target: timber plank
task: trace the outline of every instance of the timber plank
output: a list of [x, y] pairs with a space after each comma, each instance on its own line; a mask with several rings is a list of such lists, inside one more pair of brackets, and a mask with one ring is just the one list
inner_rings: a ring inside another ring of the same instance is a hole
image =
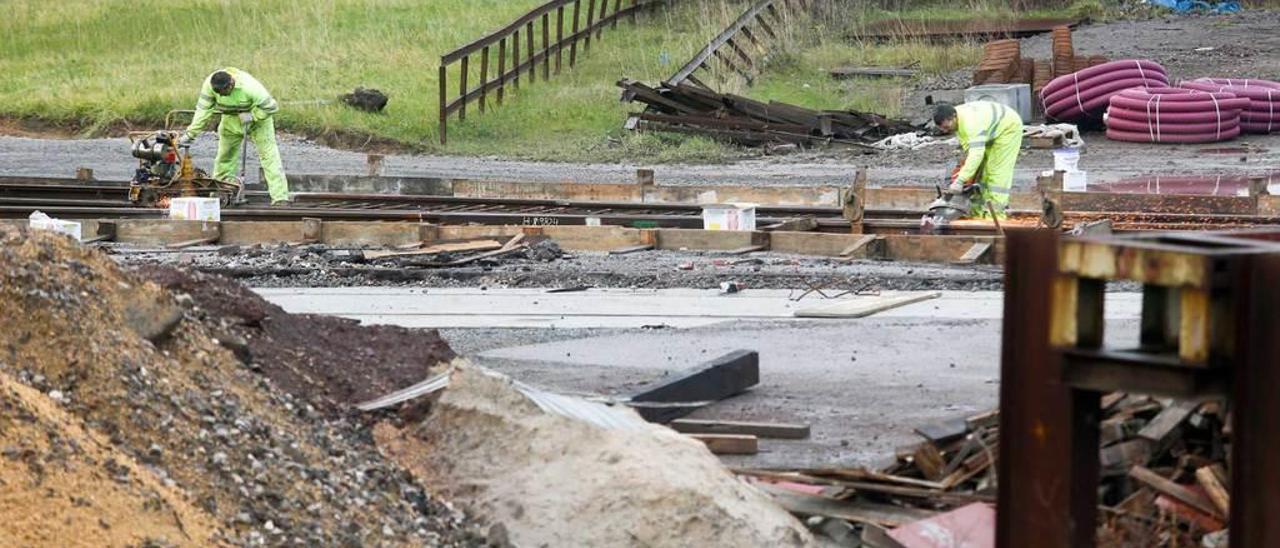
[[1223, 518], [1216, 507], [1205, 497], [1152, 471], [1142, 465], [1134, 465], [1129, 472], [1129, 476], [1156, 491], [1214, 517], [1219, 519]]
[[762, 438], [789, 439], [803, 439], [810, 436], [810, 425], [798, 424], [747, 422], [686, 419], [678, 419], [671, 422], [669, 426], [678, 432], [689, 434], [730, 434], [751, 435]]
[[759, 383], [759, 357], [757, 351], [737, 350], [705, 363], [671, 379], [658, 381], [642, 389], [629, 399], [633, 403], [688, 404], [679, 406], [635, 406], [638, 413], [649, 422], [666, 423], [684, 416], [706, 403], [720, 400], [737, 394]]
[[739, 434], [689, 434], [688, 436], [705, 444], [713, 454], [746, 455], [755, 455], [758, 451], [758, 436]]

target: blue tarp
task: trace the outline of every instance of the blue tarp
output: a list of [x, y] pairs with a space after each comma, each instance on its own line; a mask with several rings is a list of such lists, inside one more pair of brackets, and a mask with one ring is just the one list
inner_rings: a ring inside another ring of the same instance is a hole
[[1205, 11], [1215, 13], [1235, 13], [1240, 11], [1241, 7], [1237, 1], [1226, 1], [1213, 3], [1199, 0], [1146, 0], [1147, 3], [1167, 8], [1180, 13], [1184, 13], [1194, 11]]

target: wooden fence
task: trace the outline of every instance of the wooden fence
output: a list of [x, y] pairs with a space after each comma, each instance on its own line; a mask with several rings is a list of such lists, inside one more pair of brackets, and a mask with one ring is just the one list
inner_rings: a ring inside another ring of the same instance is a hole
[[750, 83], [759, 69], [749, 49], [757, 55], [762, 55], [770, 49], [765, 43], [765, 39], [778, 40], [776, 28], [785, 23], [779, 9], [808, 9], [811, 0], [760, 0], [745, 11], [677, 72], [664, 83], [671, 88], [688, 82], [707, 89], [714, 89], [698, 80], [694, 73], [701, 68], [709, 70], [712, 59], [717, 59], [730, 70], [738, 74]]
[[[670, 0], [553, 0], [536, 8], [499, 30], [442, 56], [439, 68], [439, 131], [441, 144], [447, 144], [447, 124], [449, 115], [456, 112], [459, 120], [465, 120], [469, 103], [478, 102], [479, 111], [483, 113], [488, 107], [489, 94], [494, 94], [498, 105], [503, 103], [507, 84], [519, 89], [521, 75], [527, 75], [526, 85], [533, 84], [540, 75], [544, 81], [561, 72], [567, 51], [567, 63], [570, 68], [576, 64], [580, 48], [585, 53], [590, 47], [593, 35], [599, 41], [606, 27], [616, 28], [619, 20], [625, 17], [634, 18], [640, 11], [667, 4]], [[449, 71], [456, 64], [458, 77], [456, 96], [450, 97]], [[468, 82], [473, 63], [472, 57], [479, 55], [478, 83], [473, 86]], [[496, 69], [491, 77], [491, 66]]]

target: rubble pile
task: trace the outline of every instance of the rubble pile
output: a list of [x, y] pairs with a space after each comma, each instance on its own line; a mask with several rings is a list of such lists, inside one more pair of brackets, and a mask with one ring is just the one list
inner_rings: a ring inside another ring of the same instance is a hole
[[[28, 525], [32, 507], [58, 517], [40, 519], [41, 534], [102, 545], [126, 538], [130, 524], [156, 544], [246, 544], [359, 545], [404, 544], [472, 545], [483, 540], [466, 516], [428, 494], [421, 484], [377, 453], [366, 430], [350, 415], [325, 416], [325, 394], [340, 402], [343, 389], [289, 392], [236, 356], [245, 346], [208, 325], [242, 321], [246, 315], [226, 317], [200, 299], [174, 295], [142, 277], [122, 271], [108, 256], [55, 234], [0, 227], [0, 383], [26, 386], [0, 392], [5, 406], [17, 406], [12, 394], [19, 394], [25, 406], [2, 416], [23, 429], [46, 428], [45, 441], [11, 428], [0, 429], [0, 460], [5, 460], [0, 500], [24, 500], [23, 508], [0, 506], [0, 539], [35, 540], [18, 529]], [[325, 331], [311, 332], [316, 351], [281, 345], [297, 358], [285, 364], [319, 385], [329, 381], [308, 365], [326, 366], [315, 354], [324, 350]], [[84, 508], [112, 508], [101, 523], [88, 524], [76, 515]], [[84, 501], [64, 498], [70, 484], [83, 491]], [[262, 348], [246, 341], [251, 359]], [[99, 477], [76, 485], [76, 474]], [[269, 309], [260, 324], [278, 320]], [[253, 302], [223, 304], [253, 307]], [[47, 429], [59, 424], [59, 436]]]
[[[1100, 423], [1100, 458], [1102, 479], [1099, 502], [1099, 545], [1112, 546], [1215, 546], [1224, 540], [1230, 497], [1229, 474], [1225, 465], [1230, 439], [1226, 409], [1218, 402], [1194, 403], [1115, 393], [1103, 397], [1103, 418]], [[911, 524], [932, 519], [931, 526], [947, 526], [944, 516], [959, 515], [969, 516], [958, 524], [975, 530], [994, 526], [994, 513], [973, 512], [972, 505], [994, 508], [997, 481], [995, 464], [1000, 438], [998, 412], [993, 411], [916, 428], [924, 442], [902, 448], [881, 467], [790, 470], [736, 470], [776, 497], [780, 504], [799, 515], [857, 527], [864, 541], [910, 535]]]

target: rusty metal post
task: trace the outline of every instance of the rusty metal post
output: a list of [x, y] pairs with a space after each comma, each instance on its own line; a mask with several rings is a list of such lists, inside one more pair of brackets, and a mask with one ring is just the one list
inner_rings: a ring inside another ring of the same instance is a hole
[[[1096, 424], [1097, 394], [1075, 391], [1060, 383], [1060, 360], [1050, 347], [1051, 321], [1081, 312], [1070, 305], [1086, 304], [1082, 315], [1076, 318], [1091, 322], [1101, 307], [1093, 307], [1095, 288], [1086, 288], [1087, 299], [1081, 303], [1075, 286], [1066, 287], [1058, 275], [1058, 234], [1052, 231], [1010, 230], [1007, 239], [1000, 398], [1000, 437], [998, 465], [997, 546], [1004, 548], [1032, 546], [1053, 547], [1089, 547], [1094, 545], [1096, 518], [1098, 457]], [[1101, 336], [1100, 330], [1086, 333], [1086, 340]]]
[[1236, 275], [1233, 290], [1236, 294], [1234, 320], [1236, 356], [1233, 366], [1232, 399], [1233, 413], [1231, 463], [1230, 547], [1235, 548], [1280, 547], [1280, 478], [1280, 467], [1273, 465], [1280, 449], [1280, 398], [1275, 397], [1275, 387], [1280, 385], [1280, 318], [1280, 288], [1275, 284], [1280, 277], [1280, 254], [1252, 256], [1242, 262], [1247, 266]]
[[447, 67], [442, 63], [439, 69], [439, 132], [441, 145], [447, 144], [447, 92]]

